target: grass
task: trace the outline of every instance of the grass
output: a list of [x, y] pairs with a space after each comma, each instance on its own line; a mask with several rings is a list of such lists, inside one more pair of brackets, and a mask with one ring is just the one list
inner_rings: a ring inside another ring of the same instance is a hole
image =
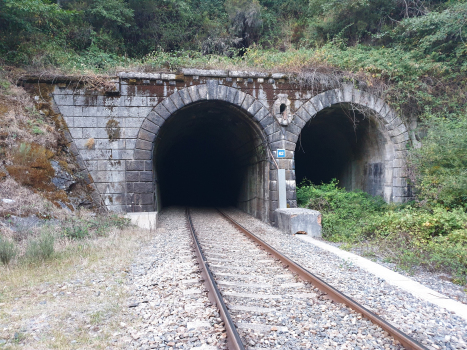
[[15, 258], [15, 257], [17, 253], [17, 248], [16, 248], [14, 243], [11, 241], [0, 236], [0, 260], [3, 264], [4, 265], [9, 265], [10, 261]]
[[[126, 313], [126, 290], [123, 282], [126, 278], [126, 270], [139, 246], [149, 239], [148, 231], [128, 227], [121, 229], [113, 227], [108, 235], [80, 240], [67, 240], [58, 245], [56, 253], [49, 259], [41, 263], [31, 264], [17, 264], [8, 268], [0, 266], [0, 284], [2, 288], [0, 294], [0, 338], [8, 341], [2, 348], [9, 349], [25, 348], [44, 349], [66, 349], [81, 348], [104, 349], [116, 338], [115, 348], [124, 348], [124, 340], [112, 336], [120, 327], [120, 322], [130, 322]], [[15, 334], [21, 334], [20, 338], [15, 339]]]

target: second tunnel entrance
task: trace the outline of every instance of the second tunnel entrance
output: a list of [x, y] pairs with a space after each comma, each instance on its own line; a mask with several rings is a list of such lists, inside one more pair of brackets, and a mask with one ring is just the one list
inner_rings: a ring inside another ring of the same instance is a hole
[[264, 141], [259, 126], [252, 121], [248, 113], [233, 105], [222, 101], [203, 101], [184, 107], [171, 115], [160, 130], [155, 145], [156, 196], [158, 201], [158, 208], [174, 205], [205, 206], [235, 206], [266, 221], [268, 189], [268, 164]]
[[373, 195], [383, 196], [388, 202], [392, 192], [384, 190], [392, 187], [392, 169], [393, 149], [389, 137], [380, 123], [370, 115], [366, 116], [348, 104], [336, 104], [321, 111], [303, 128], [296, 149], [295, 156], [297, 185], [306, 179], [315, 184], [328, 183], [333, 179], [339, 180], [339, 185], [349, 190], [361, 190]]

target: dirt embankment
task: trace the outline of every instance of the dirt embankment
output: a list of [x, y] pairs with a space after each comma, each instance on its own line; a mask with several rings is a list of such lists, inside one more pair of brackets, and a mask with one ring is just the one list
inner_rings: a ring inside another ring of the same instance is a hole
[[28, 91], [13, 84], [12, 80], [0, 75], [0, 231], [13, 229], [18, 222], [23, 222], [27, 217], [29, 221], [58, 218], [68, 215], [80, 208], [97, 209], [91, 198], [92, 189], [85, 183], [85, 176], [73, 156], [69, 151], [67, 142], [63, 134], [66, 127], [61, 116], [53, 107], [52, 99], [50, 94], [53, 86], [44, 84], [37, 84]]

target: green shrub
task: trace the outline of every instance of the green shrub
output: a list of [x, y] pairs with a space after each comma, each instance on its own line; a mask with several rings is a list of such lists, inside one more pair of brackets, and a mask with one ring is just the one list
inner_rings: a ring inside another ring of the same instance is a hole
[[90, 235], [89, 230], [89, 223], [82, 219], [78, 219], [72, 218], [66, 222], [63, 231], [64, 236], [65, 236], [72, 239], [82, 239], [86, 238]]
[[362, 191], [356, 191], [350, 192], [338, 187], [338, 181], [334, 179], [328, 184], [314, 185], [309, 182], [303, 182], [297, 189], [297, 199], [300, 206], [320, 211], [323, 215], [323, 236], [332, 241], [345, 241], [358, 239], [361, 234], [365, 231], [367, 226], [372, 220], [374, 215], [382, 211], [386, 208], [386, 204], [381, 197], [374, 197]]
[[399, 267], [410, 270], [415, 266], [423, 266], [430, 270], [447, 272], [453, 275], [456, 283], [462, 284], [467, 282], [467, 213], [461, 208], [448, 209], [439, 205], [433, 208], [418, 205], [414, 203], [402, 205], [386, 205], [380, 197], [374, 197], [362, 192], [349, 192], [337, 187], [337, 181], [333, 180], [330, 184], [313, 185], [306, 182], [297, 188], [297, 198], [300, 206], [321, 211], [323, 215], [323, 237], [331, 241], [347, 242], [354, 243], [360, 241], [365, 241], [378, 251], [390, 261], [396, 263]]
[[460, 206], [467, 210], [467, 135], [465, 131], [467, 127], [467, 116], [462, 114], [448, 118], [431, 116], [425, 119], [423, 126], [427, 131], [423, 141], [423, 147], [412, 150], [410, 162], [414, 170], [413, 182], [416, 186], [418, 198], [429, 206], [442, 205], [449, 208]]
[[17, 249], [14, 243], [0, 236], [0, 261], [5, 265], [9, 265], [9, 264], [14, 257], [15, 257], [17, 253]]
[[422, 244], [426, 244], [432, 241], [436, 237], [442, 236], [446, 237], [447, 241], [453, 243], [460, 242], [467, 243], [467, 214], [461, 209], [448, 210], [442, 207], [437, 207], [432, 210], [412, 206], [408, 206], [400, 210], [391, 210], [375, 217], [367, 228], [368, 232], [385, 236], [392, 234], [405, 234], [410, 235], [412, 241], [415, 240]]
[[102, 215], [92, 218], [72, 218], [67, 221], [63, 229], [64, 236], [74, 239], [83, 239], [92, 236], [104, 236], [113, 228], [121, 229], [130, 225], [130, 220], [122, 217], [116, 214], [111, 214], [109, 215]]
[[128, 226], [130, 224], [130, 220], [126, 218], [120, 216], [116, 214], [111, 214], [109, 215], [105, 215], [97, 217], [88, 221], [89, 227], [94, 233], [97, 236], [104, 236], [114, 227], [118, 229], [121, 229]]
[[30, 241], [27, 247], [26, 251], [25, 256], [28, 260], [32, 262], [37, 261], [43, 261], [48, 259], [52, 257], [54, 253], [54, 249], [55, 237], [50, 232], [44, 232], [35, 240]]

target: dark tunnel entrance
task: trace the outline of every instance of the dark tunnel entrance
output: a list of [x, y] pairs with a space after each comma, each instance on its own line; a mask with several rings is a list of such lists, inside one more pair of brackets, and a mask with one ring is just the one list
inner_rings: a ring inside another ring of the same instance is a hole
[[351, 190], [359, 189], [374, 195], [384, 196], [384, 191], [387, 171], [391, 171], [391, 165], [386, 161], [390, 159], [390, 149], [388, 145], [388, 138], [374, 117], [366, 117], [357, 110], [352, 110], [348, 104], [340, 104], [322, 110], [303, 128], [299, 139], [297, 143], [295, 155], [297, 184], [301, 183], [305, 178], [315, 184], [328, 183], [334, 178], [339, 181], [339, 186]]
[[205, 101], [190, 105], [175, 112], [164, 124], [159, 133], [155, 146], [156, 194], [159, 208], [173, 205], [194, 206], [236, 206], [260, 218], [264, 203], [258, 199], [265, 197], [267, 163], [262, 150], [263, 141], [260, 130], [251, 120], [250, 116], [235, 106], [221, 101]]

